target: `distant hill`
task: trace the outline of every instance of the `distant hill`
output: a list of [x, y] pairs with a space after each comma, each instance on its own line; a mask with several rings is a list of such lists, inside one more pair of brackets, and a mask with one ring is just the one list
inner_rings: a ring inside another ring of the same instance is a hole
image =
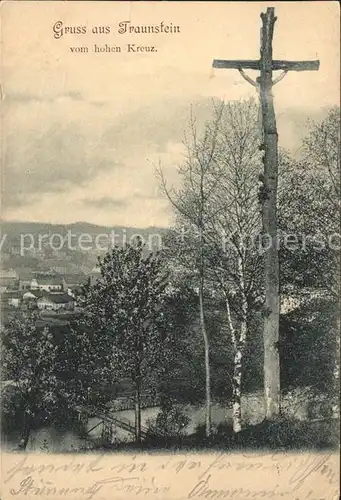
[[[1, 226], [1, 266], [4, 270], [13, 269], [21, 276], [31, 276], [36, 272], [55, 272], [62, 275], [69, 274], [90, 274], [96, 265], [98, 256], [102, 255], [109, 248], [115, 245], [120, 246], [130, 242], [133, 237], [139, 235], [147, 245], [148, 250], [157, 250], [162, 246], [163, 236], [168, 229], [155, 227], [140, 228], [117, 226], [101, 226], [81, 221], [65, 225], [34, 222], [10, 221], [2, 221]], [[64, 243], [62, 247], [60, 242], [68, 235], [72, 235]], [[78, 243], [83, 240], [83, 247]], [[49, 235], [44, 237], [42, 245], [43, 235]], [[111, 237], [115, 235], [114, 241]], [[95, 238], [104, 235], [100, 238]]]
[[[95, 249], [96, 245], [95, 238], [100, 235], [108, 235], [108, 243], [110, 240], [109, 235], [115, 234], [115, 244], [119, 246], [130, 241], [135, 236], [140, 235], [144, 241], [151, 242], [154, 246], [158, 244], [158, 240], [167, 230], [167, 228], [155, 227], [140, 228], [119, 226], [101, 226], [85, 222], [77, 222], [65, 225], [61, 224], [52, 224], [36, 222], [6, 221], [1, 222], [2, 253], [6, 252], [15, 253], [15, 250], [19, 250], [21, 240], [29, 247], [30, 241], [36, 250], [40, 250], [39, 245], [39, 241], [44, 243], [43, 247], [48, 247], [51, 240], [58, 248], [59, 234], [63, 239], [69, 234], [71, 237], [71, 244], [81, 251], [77, 244], [81, 235], [86, 245], [88, 241], [92, 241]], [[98, 240], [102, 245], [106, 241], [104, 237]], [[70, 249], [66, 247], [62, 250], [67, 253]], [[44, 240], [42, 235], [50, 235], [44, 237]], [[56, 235], [52, 240], [52, 235]]]
[[119, 226], [102, 226], [82, 221], [64, 225], [65, 224], [52, 224], [40, 222], [3, 221], [1, 223], [1, 234], [7, 234], [8, 239], [20, 239], [20, 234], [29, 234], [36, 235], [50, 233], [67, 234], [67, 231], [71, 231], [75, 234], [87, 233], [95, 236], [99, 234], [106, 233], [113, 231], [121, 232], [125, 231], [127, 235], [132, 235], [138, 233], [145, 236], [161, 232], [164, 233], [168, 228], [154, 227], [147, 227], [143, 228]]
[[163, 232], [167, 230], [167, 228], [155, 227], [152, 226], [143, 228], [119, 226], [103, 226], [81, 221], [68, 224], [52, 224], [41, 222], [9, 221], [1, 221], [1, 233], [10, 236], [17, 237], [21, 234], [29, 233], [34, 234], [50, 232], [53, 233], [63, 232], [66, 234], [69, 229], [77, 233], [86, 232], [90, 234], [98, 234], [107, 232], [113, 230], [121, 231], [126, 230], [128, 234], [133, 234], [137, 232], [141, 232], [141, 234]]

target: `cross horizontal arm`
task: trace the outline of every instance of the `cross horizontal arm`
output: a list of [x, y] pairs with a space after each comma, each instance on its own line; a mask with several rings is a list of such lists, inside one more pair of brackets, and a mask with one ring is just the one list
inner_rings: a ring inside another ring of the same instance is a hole
[[248, 69], [259, 70], [260, 66], [259, 61], [253, 60], [213, 60], [213, 68], [234, 69]]
[[[273, 70], [300, 71], [315, 71], [319, 69], [320, 62], [318, 60], [310, 61], [293, 61], [277, 60], [273, 60], [272, 65]], [[245, 69], [260, 70], [260, 60], [213, 60], [213, 68], [224, 69]]]
[[297, 71], [315, 71], [319, 70], [320, 62], [319, 60], [307, 61], [291, 61], [277, 60], [273, 60], [272, 65], [273, 70]]

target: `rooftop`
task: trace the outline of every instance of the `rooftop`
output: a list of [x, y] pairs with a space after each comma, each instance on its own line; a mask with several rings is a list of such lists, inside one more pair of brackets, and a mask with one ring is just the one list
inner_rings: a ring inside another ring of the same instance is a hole
[[46, 294], [40, 298], [39, 301], [46, 301], [58, 304], [73, 302], [74, 301], [72, 297], [66, 294]]
[[7, 269], [9, 270], [4, 269], [0, 269], [0, 278], [9, 278], [18, 279], [18, 276], [16, 272], [12, 269]]
[[24, 268], [20, 268], [22, 269], [18, 270], [19, 279], [22, 281], [25, 280], [30, 280], [34, 277], [32, 269]]
[[42, 290], [28, 290], [23, 294], [31, 294], [35, 296], [36, 298], [40, 298], [47, 295], [47, 292]]
[[75, 285], [85, 283], [88, 279], [89, 278], [85, 275], [80, 273], [78, 274], [66, 274], [62, 276], [62, 277], [68, 285], [69, 284]]
[[62, 282], [61, 278], [54, 276], [38, 276], [33, 279], [36, 279], [37, 283], [43, 285], [58, 285], [62, 286]]
[[2, 297], [5, 299], [16, 298], [22, 298], [22, 292], [16, 291], [10, 291], [8, 290], [2, 293]]

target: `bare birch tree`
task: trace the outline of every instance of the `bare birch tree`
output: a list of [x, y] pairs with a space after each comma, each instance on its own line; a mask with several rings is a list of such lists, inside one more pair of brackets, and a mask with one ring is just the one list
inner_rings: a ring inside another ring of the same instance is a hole
[[214, 175], [219, 181], [211, 198], [213, 215], [209, 218], [212, 249], [212, 259], [210, 268], [223, 296], [226, 306], [226, 314], [234, 352], [234, 358], [232, 382], [233, 388], [233, 432], [240, 432], [242, 428], [241, 404], [243, 360], [247, 339], [250, 312], [258, 307], [262, 300], [261, 283], [262, 255], [259, 251], [258, 239], [261, 229], [260, 208], [258, 202], [258, 177], [261, 170], [259, 143], [258, 105], [252, 100], [241, 102], [229, 103], [224, 106], [217, 141], [217, 154]]
[[244, 102], [215, 106], [212, 121], [207, 125], [202, 139], [198, 140], [193, 121], [191, 123], [191, 142], [186, 142], [187, 158], [179, 170], [182, 181], [182, 188], [176, 192], [168, 190], [164, 178], [161, 173], [163, 187], [182, 222], [193, 225], [198, 231], [197, 266], [199, 278], [199, 302], [200, 320], [205, 346], [207, 424], [206, 429], [210, 428], [209, 348], [205, 322], [203, 299], [205, 286], [217, 289], [224, 299], [226, 306], [226, 315], [234, 353], [233, 382], [233, 427], [235, 432], [241, 431], [241, 399], [242, 365], [248, 330], [248, 318], [251, 310], [260, 299], [261, 257], [258, 252], [257, 237], [261, 229], [260, 210], [258, 202], [258, 176], [261, 169], [259, 145], [259, 118], [258, 107], [254, 100]]
[[210, 197], [217, 182], [210, 173], [214, 168], [216, 153], [216, 140], [220, 119], [220, 109], [216, 108], [215, 119], [207, 123], [202, 137], [198, 137], [195, 117], [191, 114], [189, 126], [191, 136], [185, 136], [184, 144], [186, 151], [184, 163], [178, 167], [178, 173], [182, 181], [182, 187], [178, 190], [168, 187], [161, 166], [157, 169], [163, 190], [175, 210], [180, 225], [196, 232], [197, 241], [195, 251], [194, 265], [197, 277], [199, 322], [204, 345], [205, 371], [205, 388], [206, 406], [205, 429], [207, 438], [211, 433], [211, 385], [210, 362], [210, 350], [209, 337], [206, 326], [204, 301], [205, 297], [206, 267], [207, 228], [208, 224], [207, 216]]

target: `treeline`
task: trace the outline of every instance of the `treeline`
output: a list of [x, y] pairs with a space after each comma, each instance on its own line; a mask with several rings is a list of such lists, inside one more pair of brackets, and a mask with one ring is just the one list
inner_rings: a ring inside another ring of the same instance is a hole
[[[263, 261], [268, 242], [262, 231], [260, 204], [264, 193], [262, 189], [262, 155], [258, 105], [254, 100], [240, 102], [214, 105], [212, 118], [199, 133], [192, 118], [184, 142], [186, 153], [183, 163], [177, 168], [181, 187], [173, 188], [159, 166], [158, 171], [161, 187], [174, 209], [176, 224], [164, 237], [164, 247], [158, 252], [149, 253], [140, 240], [122, 248], [114, 247], [99, 263], [101, 278], [94, 284], [87, 284], [78, 298], [83, 313], [81, 318], [63, 329], [38, 328], [36, 316], [23, 316], [12, 321], [2, 332], [3, 356], [3, 380], [13, 380], [16, 384], [15, 395], [4, 400], [3, 414], [22, 428], [22, 447], [26, 447], [31, 430], [40, 424], [76, 418], [75, 408], [82, 406], [102, 408], [127, 389], [135, 394], [135, 441], [141, 442], [141, 396], [146, 391], [161, 397], [161, 415], [177, 414], [178, 421], [184, 422], [177, 413], [178, 403], [205, 404], [205, 437], [213, 433], [211, 410], [215, 400], [232, 407], [233, 432], [237, 434], [244, 428], [242, 394], [263, 389], [263, 318], [267, 312], [264, 308]], [[281, 388], [283, 392], [299, 387], [308, 388], [312, 394], [329, 394], [327, 414], [338, 413], [339, 348], [340, 194], [340, 119], [338, 109], [330, 109], [323, 121], [311, 123], [298, 160], [283, 150], [280, 154], [278, 204], [279, 241], [282, 309], [278, 347], [281, 363]]]

